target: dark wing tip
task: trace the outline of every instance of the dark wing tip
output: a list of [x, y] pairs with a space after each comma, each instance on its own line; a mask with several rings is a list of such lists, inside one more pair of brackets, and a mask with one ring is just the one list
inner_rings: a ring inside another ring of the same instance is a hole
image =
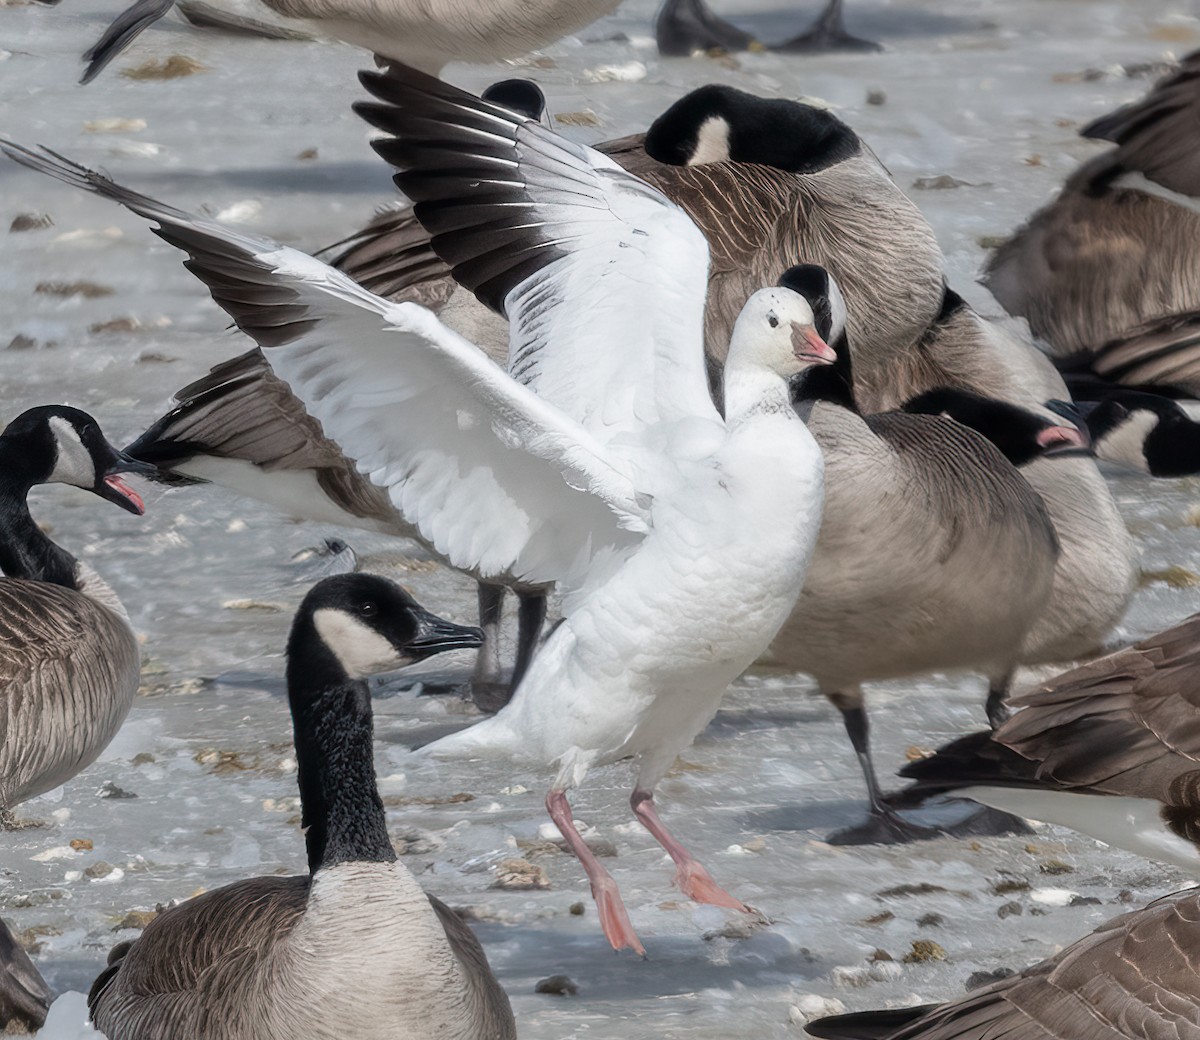
[[118, 15], [108, 27], [97, 42], [83, 55], [83, 60], [89, 63], [80, 80], [81, 85], [89, 83], [143, 31], [166, 14], [174, 5], [174, 0], [139, 0]]
[[822, 1040], [885, 1040], [897, 1030], [911, 1025], [938, 1005], [922, 1005], [906, 1008], [861, 1012], [825, 1017], [804, 1025], [806, 1033]]

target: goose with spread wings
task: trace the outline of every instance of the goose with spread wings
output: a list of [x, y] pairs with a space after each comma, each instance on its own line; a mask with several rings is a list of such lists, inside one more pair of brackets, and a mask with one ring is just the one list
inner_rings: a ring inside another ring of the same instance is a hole
[[310, 256], [160, 204], [51, 154], [4, 146], [16, 160], [111, 198], [159, 224], [158, 234], [191, 255], [187, 264], [265, 355], [327, 433], [453, 565], [503, 567], [533, 582], [556, 581], [565, 592], [564, 619], [540, 650], [510, 704], [496, 716], [427, 747], [436, 756], [504, 756], [557, 768], [546, 807], [587, 873], [611, 945], [643, 952], [615, 884], [575, 829], [566, 794], [596, 764], [635, 758], [634, 813], [675, 860], [677, 885], [694, 899], [743, 910], [665, 828], [653, 801], [653, 787], [716, 711], [724, 690], [765, 648], [794, 605], [820, 527], [822, 456], [789, 398], [789, 379], [812, 364], [833, 361], [806, 300], [784, 284], [755, 292], [736, 323], [724, 375], [724, 416], [711, 403], [704, 366], [703, 324], [708, 252], [704, 237], [681, 209], [596, 151], [564, 141], [529, 119], [407, 69], [361, 75], [379, 103], [359, 105], [360, 114], [395, 136], [376, 141], [458, 279], [511, 321], [510, 376], [418, 304], [389, 304]]

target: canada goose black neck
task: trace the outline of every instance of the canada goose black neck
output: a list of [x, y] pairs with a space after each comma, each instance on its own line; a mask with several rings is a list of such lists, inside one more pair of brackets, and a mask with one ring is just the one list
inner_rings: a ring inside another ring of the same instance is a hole
[[34, 485], [43, 481], [53, 466], [54, 447], [48, 436], [29, 439], [6, 432], [0, 436], [0, 570], [5, 576], [46, 582], [77, 590], [79, 586], [76, 573], [77, 561], [70, 553], [56, 544], [37, 526], [28, 509], [27, 496]]
[[310, 873], [345, 862], [393, 862], [396, 856], [387, 832], [385, 812], [377, 788], [373, 755], [373, 715], [366, 679], [351, 679], [337, 657], [318, 635], [311, 610], [302, 609], [293, 626], [288, 645], [287, 679], [298, 768], [298, 778]]
[[854, 396], [851, 354], [845, 329], [846, 321], [845, 305], [840, 293], [828, 272], [819, 265], [805, 264], [791, 267], [779, 278], [779, 284], [800, 294], [807, 300], [813, 312], [815, 329], [826, 340], [836, 353], [836, 358], [832, 365], [812, 366], [793, 378], [791, 389], [792, 403], [803, 416], [818, 401], [836, 405], [858, 414], [859, 410]]
[[688, 165], [725, 160], [766, 165], [797, 174], [813, 174], [859, 154], [862, 144], [852, 129], [826, 109], [786, 99], [763, 98], [723, 85], [711, 85], [699, 88], [679, 100], [650, 125], [644, 144], [646, 153], [658, 161], [672, 165]]

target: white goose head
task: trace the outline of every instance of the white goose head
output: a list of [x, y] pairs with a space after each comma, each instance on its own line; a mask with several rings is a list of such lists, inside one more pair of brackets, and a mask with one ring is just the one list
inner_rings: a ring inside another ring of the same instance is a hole
[[743, 308], [734, 326], [727, 363], [730, 368], [746, 369], [753, 367], [766, 370], [787, 380], [814, 365], [834, 364], [837, 356], [818, 329], [818, 318], [808, 298], [786, 284], [790, 272], [785, 272], [780, 285], [762, 289], [753, 294]]

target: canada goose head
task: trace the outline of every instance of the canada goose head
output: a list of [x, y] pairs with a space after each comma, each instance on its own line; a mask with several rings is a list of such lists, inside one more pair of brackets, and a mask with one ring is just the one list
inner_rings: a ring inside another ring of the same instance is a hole
[[791, 391], [793, 404], [805, 418], [815, 401], [825, 401], [857, 412], [854, 398], [851, 356], [846, 332], [847, 310], [841, 291], [834, 277], [823, 267], [812, 263], [793, 266], [781, 276], [779, 284], [794, 291], [805, 299], [813, 313], [815, 330], [834, 350], [836, 357], [831, 365], [808, 368], [792, 381]]
[[289, 642], [289, 681], [293, 660], [302, 662], [302, 666], [326, 673], [327, 681], [342, 677], [352, 680], [403, 667], [447, 650], [478, 648], [484, 636], [478, 628], [461, 626], [428, 612], [397, 584], [382, 577], [366, 574], [348, 574], [329, 577], [316, 584], [304, 598], [296, 618]]
[[545, 115], [546, 103], [544, 94], [537, 84], [527, 79], [514, 78], [497, 82], [486, 88], [480, 95], [481, 99], [501, 106], [534, 120], [541, 121]]
[[856, 156], [863, 149], [859, 138], [852, 129], [826, 109], [793, 100], [762, 98], [728, 86], [714, 84], [696, 89], [672, 105], [648, 129], [643, 146], [648, 156], [670, 165], [684, 166], [729, 161], [767, 165], [798, 174], [814, 173]]
[[1086, 423], [1094, 443], [1096, 456], [1106, 461], [1158, 477], [1182, 477], [1200, 472], [1200, 424], [1192, 420], [1176, 401], [1155, 394], [1118, 389], [1101, 402], [1083, 406], [1086, 411]]
[[64, 483], [85, 489], [139, 516], [144, 512], [144, 504], [138, 493], [121, 479], [117, 474], [134, 473], [150, 476], [157, 472], [154, 466], [134, 459], [115, 447], [106, 440], [96, 420], [86, 412], [66, 406], [40, 406], [25, 411], [10, 423], [0, 435], [0, 443], [9, 449], [8, 455], [21, 470], [27, 488], [37, 484]]
[[814, 365], [832, 365], [838, 357], [818, 330], [818, 318], [805, 295], [786, 284], [790, 271], [785, 273], [779, 285], [759, 290], [750, 297], [737, 318], [731, 337], [727, 368], [754, 365], [768, 370], [788, 380]]
[[905, 403], [903, 410], [910, 413], [945, 416], [972, 428], [992, 442], [1014, 466], [1022, 466], [1037, 458], [1091, 455], [1091, 441], [1083, 426], [1081, 414], [1068, 402], [1046, 401], [1046, 408], [1067, 420], [1063, 423], [1018, 405], [961, 389], [943, 387], [928, 391]]

